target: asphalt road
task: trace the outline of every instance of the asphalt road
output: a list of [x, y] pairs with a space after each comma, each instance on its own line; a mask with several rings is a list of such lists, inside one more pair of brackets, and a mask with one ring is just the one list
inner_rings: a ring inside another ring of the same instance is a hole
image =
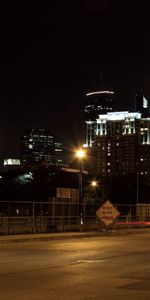
[[108, 300], [144, 300], [150, 300], [150, 233], [144, 234], [137, 234], [121, 236], [97, 237], [77, 239], [59, 240], [36, 242], [4, 244], [0, 244], [0, 300], [26, 300], [30, 299], [43, 300], [55, 299], [68, 300], [95, 300], [99, 299]]

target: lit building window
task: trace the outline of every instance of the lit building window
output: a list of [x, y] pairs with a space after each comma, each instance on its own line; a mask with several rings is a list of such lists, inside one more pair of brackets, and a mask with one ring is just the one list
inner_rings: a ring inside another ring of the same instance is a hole
[[32, 149], [33, 147], [33, 145], [31, 144], [29, 144], [29, 149]]

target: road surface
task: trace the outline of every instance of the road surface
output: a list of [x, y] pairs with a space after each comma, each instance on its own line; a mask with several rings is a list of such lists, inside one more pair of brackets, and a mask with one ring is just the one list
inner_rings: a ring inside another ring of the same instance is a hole
[[29, 242], [6, 244], [0, 244], [0, 300], [28, 300], [32, 299], [39, 300], [79, 300], [136, 300], [150, 300], [150, 233], [144, 234], [137, 234], [117, 236], [97, 237], [77, 239], [59, 240], [36, 242]]

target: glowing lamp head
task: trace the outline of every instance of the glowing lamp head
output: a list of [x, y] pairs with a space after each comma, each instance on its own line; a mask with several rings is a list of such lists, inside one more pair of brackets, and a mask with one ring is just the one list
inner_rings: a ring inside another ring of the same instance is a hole
[[93, 188], [97, 187], [97, 181], [93, 180], [91, 183], [91, 185]]
[[76, 151], [76, 154], [77, 158], [82, 159], [85, 157], [85, 151], [81, 149], [80, 149]]

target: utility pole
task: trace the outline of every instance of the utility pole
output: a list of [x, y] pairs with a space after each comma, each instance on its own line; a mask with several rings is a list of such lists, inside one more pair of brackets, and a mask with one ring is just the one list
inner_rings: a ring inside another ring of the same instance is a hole
[[82, 180], [83, 180], [82, 176], [83, 168], [83, 160], [85, 156], [85, 152], [81, 147], [80, 149], [76, 151], [76, 156], [79, 160], [79, 208], [80, 220], [80, 224], [81, 224], [85, 223], [85, 199], [83, 197], [83, 185]]

